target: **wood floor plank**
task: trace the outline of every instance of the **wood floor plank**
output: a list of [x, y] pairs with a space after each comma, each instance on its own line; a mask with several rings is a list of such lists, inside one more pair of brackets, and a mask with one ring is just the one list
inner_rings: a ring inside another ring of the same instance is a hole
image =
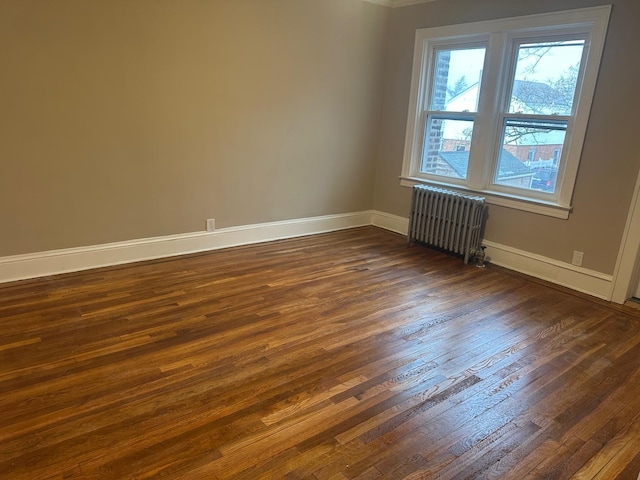
[[587, 464], [574, 475], [575, 480], [582, 480], [586, 478], [590, 478], [601, 480], [617, 478], [625, 469], [628, 464], [632, 461], [637, 454], [640, 443], [640, 413], [636, 413], [636, 415], [608, 442], [603, 447], [595, 456], [591, 458]]
[[640, 313], [495, 267], [479, 269], [445, 254], [407, 243], [403, 237], [371, 226], [331, 233], [0, 285], [0, 478], [13, 480], [86, 479], [305, 479], [318, 480], [468, 478], [501, 479], [636, 479], [640, 465]]

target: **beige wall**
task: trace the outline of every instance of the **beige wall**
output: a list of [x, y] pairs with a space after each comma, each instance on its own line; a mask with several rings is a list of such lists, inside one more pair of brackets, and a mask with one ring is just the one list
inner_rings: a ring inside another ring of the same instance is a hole
[[485, 237], [489, 240], [565, 262], [571, 262], [573, 249], [585, 252], [583, 267], [608, 274], [613, 272], [640, 162], [640, 151], [637, 140], [640, 123], [637, 116], [640, 111], [640, 62], [638, 52], [640, 41], [640, 2], [636, 0], [538, 0], [534, 2], [522, 0], [447, 0], [392, 10], [390, 19], [380, 143], [376, 169], [374, 208], [394, 214], [407, 216], [411, 189], [399, 186], [398, 177], [401, 171], [411, 74], [414, 34], [420, 28], [608, 4], [614, 5], [599, 79], [573, 199], [574, 210], [567, 221], [490, 205]]
[[[203, 230], [206, 218], [215, 218], [218, 227], [232, 226], [371, 209], [407, 216], [411, 190], [399, 185], [409, 94], [414, 34], [418, 28], [598, 5], [604, 0], [447, 0], [394, 9], [353, 0], [0, 0], [0, 256]], [[573, 249], [585, 252], [584, 267], [612, 274], [640, 160], [637, 145], [640, 73], [637, 48], [640, 43], [640, 1], [610, 0], [615, 5], [569, 221], [491, 206], [486, 239], [569, 263]]]
[[371, 209], [374, 177], [372, 166], [382, 95], [382, 66], [388, 7], [352, 0], [0, 0], [0, 256], [203, 230], [206, 218], [215, 218], [218, 227], [232, 226]]

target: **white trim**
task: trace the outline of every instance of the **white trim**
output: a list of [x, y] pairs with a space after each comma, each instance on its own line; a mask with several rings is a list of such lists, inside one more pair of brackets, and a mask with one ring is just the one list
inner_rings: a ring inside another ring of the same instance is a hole
[[363, 0], [363, 1], [376, 4], [387, 6], [392, 8], [396, 8], [401, 7], [413, 5], [425, 3], [431, 3], [437, 0]]
[[559, 261], [546, 257], [489, 241], [485, 239], [482, 243], [486, 246], [486, 256], [488, 262], [522, 273], [585, 293], [606, 300], [610, 300], [610, 292], [612, 281], [612, 276]]
[[376, 4], [389, 7], [392, 7], [392, 0], [363, 0], [364, 2]]
[[613, 281], [611, 295], [611, 301], [622, 304], [636, 293], [638, 287], [637, 280], [640, 263], [640, 173], [637, 178], [633, 196], [629, 210], [621, 244], [614, 271]]
[[77, 271], [199, 252], [314, 234], [373, 224], [373, 211], [359, 212], [299, 219], [218, 229], [212, 232], [197, 232], [127, 241], [91, 246], [3, 257], [0, 257], [0, 283]]
[[372, 225], [406, 236], [408, 233], [408, 226], [409, 222], [408, 217], [403, 217], [379, 211], [374, 211]]
[[390, 0], [392, 8], [396, 8], [408, 6], [425, 3], [430, 3], [435, 1], [437, 0]]
[[[374, 210], [359, 212], [324, 216], [219, 229], [212, 232], [198, 232], [142, 239], [99, 245], [4, 257], [0, 257], [0, 283], [122, 264], [257, 243], [372, 225], [407, 236], [409, 218]], [[494, 264], [601, 298], [609, 300], [612, 282], [611, 276], [485, 240], [488, 260]]]
[[492, 192], [484, 190], [474, 190], [458, 185], [429, 181], [422, 179], [410, 177], [400, 177], [400, 182], [401, 186], [410, 187], [420, 184], [436, 185], [460, 192], [484, 197], [487, 203], [506, 207], [561, 219], [567, 219], [573, 207], [566, 207], [550, 202], [539, 201], [500, 192]]

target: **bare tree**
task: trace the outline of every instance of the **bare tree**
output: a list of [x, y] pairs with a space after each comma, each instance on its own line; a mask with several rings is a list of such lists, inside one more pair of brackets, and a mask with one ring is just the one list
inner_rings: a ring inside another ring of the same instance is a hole
[[466, 80], [466, 76], [462, 74], [462, 76], [458, 78], [453, 87], [454, 88], [447, 87], [447, 93], [451, 99], [452, 98], [457, 96], [468, 88], [468, 84]]
[[[520, 80], [514, 81], [511, 103], [512, 110], [516, 104], [522, 108], [516, 113], [527, 113], [545, 115], [567, 115], [571, 113], [579, 69], [579, 63], [568, 68], [555, 80], [549, 79], [545, 82]], [[524, 138], [535, 143], [540, 143], [535, 135], [546, 134], [557, 129], [546, 121], [534, 127], [529, 127], [525, 122], [515, 122], [512, 126], [507, 126], [505, 130], [505, 143], [518, 144], [520, 139]], [[534, 51], [527, 54], [536, 58], [533, 64], [527, 68], [531, 74], [535, 72], [534, 67], [538, 65], [542, 57], [549, 52], [550, 47], [530, 49]]]

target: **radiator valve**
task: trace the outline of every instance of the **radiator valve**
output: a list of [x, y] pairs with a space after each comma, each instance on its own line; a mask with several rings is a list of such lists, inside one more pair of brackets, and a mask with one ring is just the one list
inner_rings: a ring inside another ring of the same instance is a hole
[[480, 246], [475, 252], [474, 258], [475, 266], [479, 268], [484, 268], [485, 266], [485, 252], [486, 246]]

